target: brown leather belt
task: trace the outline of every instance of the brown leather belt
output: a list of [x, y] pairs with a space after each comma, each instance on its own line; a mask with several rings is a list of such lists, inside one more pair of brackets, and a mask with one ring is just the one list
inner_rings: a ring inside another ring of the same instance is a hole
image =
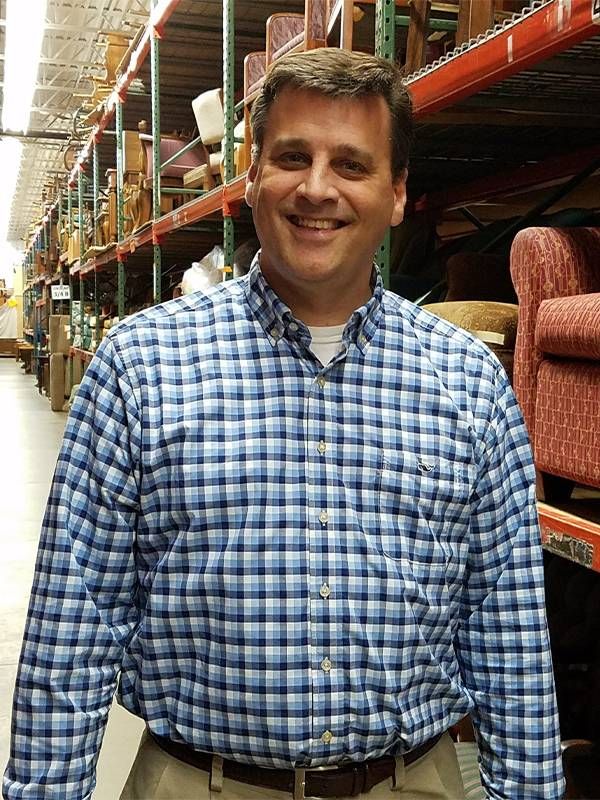
[[[350, 796], [357, 796], [368, 791], [374, 786], [395, 774], [396, 759], [392, 755], [362, 762], [353, 762], [336, 767], [323, 769], [313, 768], [302, 769], [303, 777], [303, 795], [307, 798], [328, 798]], [[223, 759], [223, 776], [230, 779], [255, 786], [288, 792], [294, 795], [298, 782], [298, 770], [277, 768], [266, 768], [246, 763]], [[195, 750], [191, 746], [175, 742], [167, 738], [157, 736], [150, 731], [150, 735], [160, 748], [172, 756], [203, 771], [210, 772], [213, 759], [212, 754]], [[402, 756], [406, 767], [427, 753], [441, 738], [441, 734]]]

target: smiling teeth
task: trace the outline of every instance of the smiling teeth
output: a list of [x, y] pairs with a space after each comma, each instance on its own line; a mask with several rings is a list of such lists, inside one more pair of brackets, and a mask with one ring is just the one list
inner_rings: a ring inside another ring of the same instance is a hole
[[299, 226], [304, 227], [320, 229], [334, 229], [338, 227], [338, 222], [335, 220], [324, 220], [304, 218], [297, 217], [293, 217], [294, 223]]

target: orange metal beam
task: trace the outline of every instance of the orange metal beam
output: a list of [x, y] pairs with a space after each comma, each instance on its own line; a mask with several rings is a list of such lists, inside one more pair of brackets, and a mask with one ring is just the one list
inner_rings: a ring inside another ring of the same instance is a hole
[[153, 233], [156, 239], [160, 239], [164, 235], [198, 221], [212, 214], [223, 211], [223, 187], [219, 186], [206, 194], [187, 203], [162, 217], [153, 224]]
[[548, 505], [542, 502], [538, 502], [538, 511], [542, 534], [542, 541], [545, 549], [600, 573], [600, 524], [582, 518]]
[[122, 255], [127, 255], [135, 253], [137, 249], [152, 243], [153, 237], [153, 232], [152, 225], [148, 225], [144, 230], [137, 233], [132, 234], [116, 246], [116, 253]]
[[[454, 57], [424, 75], [407, 80], [407, 84], [413, 97], [415, 116], [419, 118], [451, 106], [501, 80], [526, 69], [584, 40], [600, 33], [599, 19], [593, 19], [594, 3], [590, 0], [572, 0], [568, 3], [554, 0], [463, 53]], [[443, 68], [443, 77], [436, 81], [436, 71]]]

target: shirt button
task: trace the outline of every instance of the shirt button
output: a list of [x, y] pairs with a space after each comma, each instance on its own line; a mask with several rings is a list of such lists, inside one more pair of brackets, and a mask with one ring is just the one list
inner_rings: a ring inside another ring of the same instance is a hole
[[321, 667], [323, 671], [328, 673], [331, 670], [332, 666], [332, 662], [327, 658], [325, 658], [321, 663]]
[[273, 338], [277, 340], [280, 336], [280, 333], [278, 329], [276, 328], [272, 328], [274, 329], [271, 329], [270, 333]]
[[316, 381], [318, 385], [320, 388], [324, 388], [326, 384], [326, 380], [324, 376], [319, 376]]
[[289, 330], [293, 332], [299, 331], [298, 330], [299, 327], [297, 323], [293, 322], [289, 324]]
[[367, 340], [367, 338], [364, 334], [360, 334], [359, 338], [359, 342], [362, 344], [366, 344]]
[[322, 440], [321, 440], [318, 445], [318, 451], [320, 454], [324, 454], [326, 452], [327, 448], [327, 447], [326, 443]]
[[331, 590], [329, 586], [325, 583], [320, 587], [319, 594], [325, 599], [329, 597], [331, 593]]
[[330, 730], [326, 730], [321, 736], [321, 740], [324, 744], [328, 744], [332, 741], [333, 737], [333, 735]]
[[327, 523], [329, 519], [329, 515], [326, 511], [322, 511], [319, 515], [319, 519], [322, 524], [326, 524]]

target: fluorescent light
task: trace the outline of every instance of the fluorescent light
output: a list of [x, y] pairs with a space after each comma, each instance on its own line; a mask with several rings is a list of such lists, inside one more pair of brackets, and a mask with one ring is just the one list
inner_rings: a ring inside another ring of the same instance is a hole
[[[6, 130], [27, 132], [38, 70], [40, 52], [45, 26], [47, 0], [7, 0], [6, 7], [4, 79], [3, 98], [2, 127]], [[18, 178], [23, 146], [19, 141], [8, 137], [0, 140], [0, 173], [3, 185], [0, 195], [0, 250], [3, 254], [3, 265], [6, 270], [14, 259], [6, 255], [15, 251], [6, 241], [11, 214], [12, 202]], [[13, 277], [7, 273], [6, 278]]]
[[0, 195], [0, 277], [4, 277], [8, 285], [12, 286], [12, 267], [20, 260], [15, 256], [13, 247], [6, 242], [14, 192], [17, 182], [21, 160], [22, 146], [18, 140], [10, 138], [5, 138], [0, 141], [0, 175], [2, 175], [3, 189]]
[[4, 85], [2, 123], [4, 129], [27, 132], [31, 108], [37, 76], [41, 46], [44, 32], [47, 0], [7, 0], [6, 8]]

